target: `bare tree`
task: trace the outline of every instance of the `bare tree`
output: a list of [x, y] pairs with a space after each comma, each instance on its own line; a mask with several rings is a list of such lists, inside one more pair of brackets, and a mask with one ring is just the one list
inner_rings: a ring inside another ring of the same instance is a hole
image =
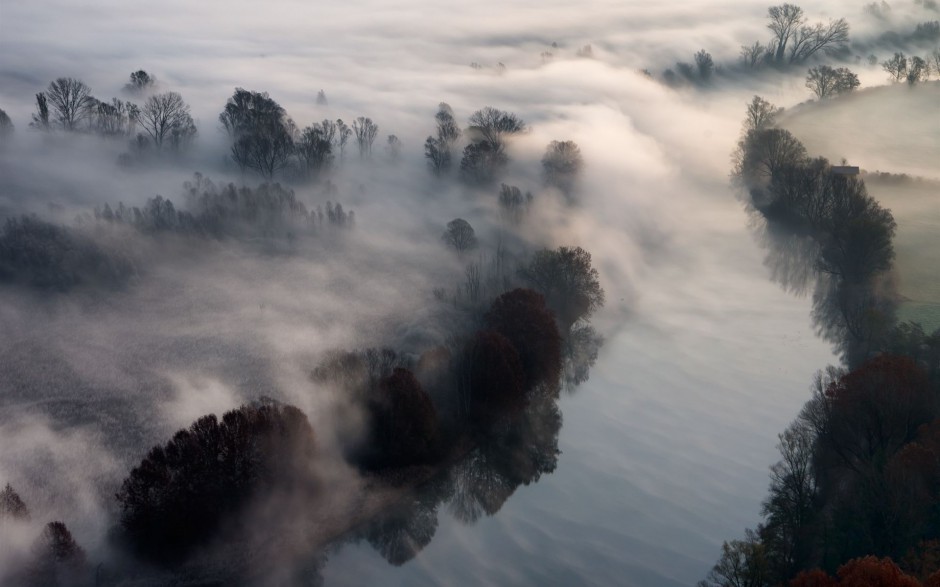
[[339, 149], [341, 159], [345, 153], [345, 149], [349, 139], [352, 134], [352, 130], [346, 125], [342, 119], [337, 119], [336, 124], [335, 146]]
[[316, 102], [317, 105], [328, 105], [328, 101], [325, 93], [323, 89], [319, 90], [319, 91], [317, 95]]
[[111, 103], [103, 102], [97, 102], [95, 109], [94, 125], [97, 132], [104, 135], [115, 136], [133, 136], [140, 117], [140, 108], [129, 101], [124, 101], [114, 98]]
[[370, 118], [361, 116], [353, 122], [352, 127], [355, 134], [360, 156], [362, 159], [367, 155], [371, 155], [373, 142], [377, 136], [378, 131], [378, 127]]
[[459, 126], [456, 122], [452, 109], [449, 104], [443, 102], [439, 104], [439, 109], [435, 116], [437, 124], [437, 137], [442, 147], [449, 151], [460, 137], [461, 133]]
[[881, 63], [882, 68], [890, 75], [892, 80], [898, 82], [906, 78], [908, 69], [907, 59], [903, 52], [895, 52], [893, 57]]
[[37, 112], [32, 115], [32, 121], [30, 124], [31, 127], [46, 131], [50, 130], [50, 119], [48, 103], [45, 93], [41, 92], [36, 94]]
[[451, 221], [447, 224], [447, 229], [442, 236], [442, 240], [448, 245], [454, 248], [457, 252], [462, 253], [477, 247], [478, 242], [473, 228], [465, 219], [458, 218]]
[[745, 123], [745, 130], [762, 130], [772, 127], [775, 123], [776, 117], [783, 112], [783, 108], [777, 107], [768, 101], [759, 96], [755, 95], [751, 102], [747, 107], [747, 111]]
[[232, 159], [243, 169], [253, 169], [269, 180], [278, 171], [286, 167], [289, 163], [294, 150], [294, 138], [296, 128], [282, 107], [266, 93], [249, 91], [237, 87], [219, 117], [220, 121], [228, 132], [233, 141], [231, 152]]
[[802, 8], [792, 4], [786, 3], [768, 8], [768, 17], [770, 21], [767, 26], [775, 34], [770, 44], [776, 64], [784, 65], [802, 62], [820, 51], [831, 52], [847, 46], [849, 27], [844, 19], [837, 19], [826, 24], [820, 23], [808, 26]]
[[819, 99], [823, 99], [836, 95], [853, 91], [860, 83], [856, 74], [844, 67], [834, 68], [826, 65], [810, 68], [806, 81], [806, 87], [812, 90]]
[[140, 112], [139, 122], [158, 150], [162, 150], [166, 145], [179, 146], [184, 139], [195, 134], [195, 126], [192, 119], [189, 106], [184, 102], [180, 94], [176, 92], [167, 92], [162, 94], [151, 96], [145, 103]]
[[529, 191], [523, 196], [521, 190], [516, 186], [501, 184], [498, 200], [503, 217], [513, 224], [519, 224], [525, 215], [533, 199], [532, 195]]
[[46, 92], [46, 96], [59, 124], [68, 131], [74, 131], [85, 120], [90, 116], [96, 102], [92, 96], [90, 88], [82, 81], [71, 78], [59, 78], [50, 83]]
[[328, 167], [332, 159], [332, 133], [335, 133], [335, 124], [327, 120], [322, 123], [318, 123], [303, 130], [296, 145], [296, 153], [305, 172], [309, 174], [317, 175]]
[[521, 133], [527, 129], [526, 124], [514, 114], [490, 107], [486, 107], [472, 114], [469, 119], [471, 130], [478, 134], [481, 139], [489, 143], [497, 153], [503, 153], [505, 136]]
[[751, 45], [743, 45], [741, 48], [740, 53], [743, 64], [748, 68], [755, 69], [763, 65], [765, 57], [767, 53], [767, 48], [758, 41]]

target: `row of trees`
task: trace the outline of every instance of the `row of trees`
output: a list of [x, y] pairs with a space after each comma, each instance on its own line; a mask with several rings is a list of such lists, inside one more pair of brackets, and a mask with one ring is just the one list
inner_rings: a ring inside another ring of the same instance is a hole
[[933, 71], [940, 78], [940, 49], [935, 49], [932, 54], [924, 58], [917, 56], [908, 57], [902, 52], [897, 52], [890, 58], [881, 63], [883, 70], [889, 74], [891, 80], [895, 82], [905, 81], [912, 86], [916, 84], [928, 81]]
[[762, 508], [763, 522], [743, 539], [724, 543], [720, 559], [700, 586], [705, 587], [847, 585], [932, 585], [940, 583], [940, 474], [940, 330], [927, 336], [918, 324], [896, 324], [892, 311], [892, 290], [879, 282], [891, 267], [894, 223], [889, 213], [866, 195], [859, 179], [837, 173], [822, 159], [809, 160], [797, 140], [772, 124], [779, 110], [756, 96], [748, 110], [748, 121], [739, 151], [737, 178], [749, 190], [752, 205], [765, 218], [772, 232], [770, 264], [784, 284], [798, 290], [807, 279], [818, 279], [813, 312], [822, 332], [844, 338], [843, 356], [848, 369], [830, 367], [817, 375], [812, 395], [797, 418], [779, 437], [780, 461], [772, 467], [770, 489]]
[[[93, 132], [104, 136], [125, 137], [139, 136], [138, 142], [146, 143], [159, 151], [169, 148], [176, 150], [188, 145], [197, 133], [188, 105], [177, 92], [168, 92], [149, 96], [142, 106], [115, 98], [109, 102], [98, 100], [92, 96], [90, 87], [80, 80], [68, 76], [51, 81], [47, 90], [36, 95], [36, 112], [32, 117], [31, 127], [42, 131], [61, 130], [67, 132]], [[135, 80], [135, 75], [146, 72], [132, 74], [133, 87], [142, 89], [151, 85], [139, 77]], [[138, 127], [143, 131], [137, 134]]]

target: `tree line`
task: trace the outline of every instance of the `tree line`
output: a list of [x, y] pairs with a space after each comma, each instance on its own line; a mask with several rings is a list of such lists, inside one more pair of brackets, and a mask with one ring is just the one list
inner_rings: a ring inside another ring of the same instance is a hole
[[844, 175], [822, 159], [808, 159], [801, 144], [786, 131], [772, 126], [779, 110], [757, 96], [751, 104], [737, 156], [736, 179], [747, 195], [749, 205], [765, 219], [771, 234], [769, 261], [778, 281], [797, 292], [811, 279], [818, 280], [813, 312], [823, 334], [838, 340], [846, 367], [830, 367], [816, 375], [812, 395], [796, 419], [779, 437], [780, 461], [771, 467], [770, 489], [762, 505], [762, 522], [742, 539], [724, 543], [719, 560], [700, 585], [710, 587], [789, 585], [793, 587], [893, 585], [914, 587], [940, 584], [940, 335], [940, 330], [927, 335], [918, 323], [897, 323], [893, 315], [894, 292], [888, 284], [879, 284], [892, 266], [894, 222], [890, 214], [865, 194], [861, 179]]

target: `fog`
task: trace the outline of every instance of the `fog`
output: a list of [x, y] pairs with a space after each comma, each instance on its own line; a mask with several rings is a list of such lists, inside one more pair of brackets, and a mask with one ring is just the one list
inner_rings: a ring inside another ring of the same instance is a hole
[[[46, 521], [63, 520], [94, 562], [116, 557], [107, 537], [119, 508], [113, 496], [126, 474], [153, 447], [204, 414], [220, 414], [263, 396], [291, 403], [307, 413], [325, 453], [336, 455], [361, 422], [342, 419], [344, 399], [309, 374], [330, 350], [388, 346], [414, 359], [469, 325], [456, 306], [467, 262], [489, 263], [498, 244], [507, 248], [514, 266], [539, 247], [580, 246], [591, 253], [608, 301], [591, 323], [607, 339], [589, 380], [561, 401], [560, 457], [553, 473], [516, 490], [497, 514], [468, 525], [442, 507], [433, 540], [404, 566], [390, 566], [363, 541], [332, 549], [324, 563], [310, 550], [319, 538], [302, 538], [282, 556], [286, 567], [322, 574], [326, 584], [615, 584], [663, 586], [694, 584], [709, 569], [722, 543], [756, 523], [779, 433], [807, 398], [813, 372], [837, 361], [830, 344], [815, 337], [809, 298], [792, 295], [773, 282], [754, 224], [727, 181], [746, 103], [757, 93], [786, 108], [808, 100], [803, 70], [751, 76], [735, 68], [740, 45], [766, 40], [766, 3], [572, 3], [431, 5], [414, 1], [341, 3], [164, 2], [158, 7], [102, 0], [81, 3], [51, 0], [38, 4], [7, 2], [0, 11], [0, 105], [16, 126], [12, 137], [0, 145], [0, 218], [30, 214], [68, 227], [103, 205], [141, 206], [158, 194], [184, 209], [184, 184], [198, 172], [216, 184], [259, 186], [262, 176], [241, 172], [228, 158], [229, 142], [217, 116], [236, 87], [269, 93], [301, 128], [324, 119], [371, 117], [380, 127], [372, 160], [361, 161], [352, 143], [326, 182], [283, 182], [310, 211], [331, 201], [356, 214], [352, 229], [326, 227], [293, 240], [143, 234], [129, 227], [85, 226], [95, 243], [122, 254], [134, 268], [132, 279], [118, 288], [76, 287], [66, 293], [0, 286], [0, 486], [9, 482], [30, 506], [32, 519], [0, 534], [0, 565], [25, 555]], [[897, 2], [888, 15], [865, 11], [856, 3], [832, 1], [805, 7], [811, 20], [848, 19], [862, 85], [857, 108], [830, 116], [809, 104], [783, 119], [813, 153], [883, 171], [935, 176], [937, 133], [914, 120], [898, 124], [895, 144], [859, 140], [857, 121], [887, 109], [929, 111], [938, 87], [874, 89], [878, 102], [864, 101], [867, 86], [887, 83], [881, 67], [860, 64], [871, 51], [886, 58], [896, 49], [880, 37], [938, 17], [924, 4]], [[130, 72], [143, 68], [157, 77], [157, 91], [178, 91], [190, 106], [199, 134], [190, 150], [177, 158], [128, 167], [116, 164], [128, 140], [29, 130], [35, 95], [60, 75], [83, 79], [98, 99], [118, 98]], [[533, 191], [533, 208], [518, 227], [501, 220], [496, 187], [479, 189], [429, 174], [422, 149], [441, 101], [449, 103], [461, 128], [473, 112], [488, 105], [516, 113], [530, 129], [510, 142], [508, 165], [498, 182]], [[573, 205], [542, 183], [540, 158], [553, 139], [577, 142], [586, 161]], [[728, 70], [711, 88], [669, 88], [655, 76], [704, 47]], [[472, 223], [482, 247], [462, 258], [440, 243], [447, 221], [460, 217]], [[356, 471], [340, 464], [322, 475], [342, 488], [362, 487]], [[390, 133], [403, 142], [398, 161], [383, 148]], [[594, 57], [576, 56], [588, 44]], [[315, 102], [321, 88], [329, 103]]]

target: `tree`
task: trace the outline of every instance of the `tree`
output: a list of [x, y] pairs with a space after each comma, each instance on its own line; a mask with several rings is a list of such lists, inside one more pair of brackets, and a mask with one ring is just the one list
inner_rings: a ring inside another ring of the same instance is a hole
[[812, 90], [819, 99], [825, 98], [844, 93], [851, 92], [859, 86], [858, 76], [846, 68], [842, 67], [835, 69], [826, 65], [822, 65], [809, 69], [806, 81], [806, 87]]
[[485, 185], [493, 182], [498, 171], [508, 163], [508, 157], [502, 152], [495, 149], [491, 143], [485, 140], [466, 145], [460, 164], [460, 176], [466, 182], [472, 184]]
[[306, 173], [316, 175], [328, 168], [332, 160], [333, 137], [336, 129], [335, 124], [325, 119], [322, 123], [317, 123], [304, 129], [296, 145], [296, 152], [301, 162], [302, 167]]
[[882, 68], [890, 75], [893, 81], [899, 82], [907, 78], [908, 66], [907, 59], [903, 52], [896, 52], [891, 59], [889, 59], [881, 63]]
[[196, 128], [190, 113], [190, 108], [183, 100], [180, 94], [176, 92], [167, 92], [149, 97], [140, 111], [139, 122], [158, 150], [162, 150], [168, 146], [180, 146], [196, 134]]
[[141, 554], [158, 561], [173, 561], [185, 556], [191, 549], [211, 538], [225, 518], [238, 514], [260, 490], [276, 488], [301, 491], [310, 489], [309, 467], [315, 452], [314, 434], [306, 416], [296, 407], [265, 400], [225, 413], [220, 422], [213, 414], [199, 418], [187, 429], [179, 430], [165, 446], [155, 446], [123, 482], [116, 497], [122, 508], [121, 524], [129, 541]]
[[278, 171], [288, 165], [294, 149], [292, 129], [293, 124], [282, 107], [267, 94], [236, 88], [235, 92], [229, 100], [219, 118], [232, 140], [231, 156], [241, 169], [252, 169], [269, 179]]
[[798, 419], [788, 427], [786, 431], [778, 436], [781, 460], [771, 467], [771, 482], [769, 494], [762, 505], [762, 513], [767, 522], [759, 530], [762, 541], [767, 547], [768, 564], [777, 578], [784, 579], [792, 576], [805, 567], [810, 555], [814, 528], [815, 502], [817, 495], [816, 479], [813, 467], [815, 437], [813, 428], [806, 422]]
[[436, 411], [430, 399], [410, 370], [396, 367], [389, 376], [383, 377], [368, 401], [370, 424], [369, 442], [363, 462], [368, 468], [377, 469], [408, 466], [428, 462], [438, 451], [438, 424]]
[[543, 169], [543, 176], [546, 184], [554, 186], [561, 190], [566, 196], [570, 196], [575, 181], [583, 169], [584, 162], [579, 146], [573, 141], [552, 141], [547, 147], [541, 161]]
[[766, 549], [753, 531], [748, 530], [744, 539], [723, 543], [721, 556], [703, 581], [698, 583], [698, 587], [764, 587], [769, 584], [768, 567], [766, 557]]
[[735, 172], [736, 176], [743, 181], [746, 186], [754, 186], [770, 180], [776, 172], [787, 167], [799, 166], [806, 158], [806, 151], [801, 142], [785, 129], [771, 128], [748, 131], [739, 145], [738, 161]]
[[435, 119], [437, 124], [437, 138], [442, 148], [450, 151], [461, 135], [461, 130], [454, 117], [453, 111], [449, 104], [441, 102], [435, 115]]
[[704, 48], [694, 54], [694, 59], [698, 73], [699, 79], [703, 82], [708, 82], [710, 79], [714, 71], [715, 65], [711, 55]]
[[402, 144], [400, 140], [396, 135], [392, 134], [393, 135], [388, 135], [386, 149], [389, 157], [391, 161], [395, 162], [399, 160], [401, 153]]
[[927, 81], [930, 69], [928, 62], [924, 59], [917, 56], [913, 56], [910, 61], [906, 79], [909, 85], [913, 86], [917, 83]]
[[361, 116], [353, 122], [352, 127], [354, 133], [361, 158], [371, 155], [373, 143], [378, 133], [378, 127], [370, 118]]
[[775, 62], [780, 65], [803, 62], [820, 51], [829, 53], [842, 49], [847, 45], [849, 27], [845, 20], [840, 18], [827, 24], [818, 23], [814, 25], [807, 25], [802, 8], [792, 4], [786, 3], [768, 8], [768, 17], [770, 21], [767, 26], [772, 31], [774, 36], [770, 44]]
[[45, 94], [49, 104], [56, 117], [58, 123], [65, 129], [69, 131], [77, 130], [78, 126], [91, 115], [95, 102], [89, 87], [81, 81], [73, 78], [59, 78], [49, 84]]
[[153, 89], [156, 83], [156, 78], [152, 76], [143, 70], [139, 70], [130, 74], [130, 80], [124, 87], [125, 91], [132, 94], [142, 94]]
[[344, 123], [342, 119], [337, 119], [336, 124], [336, 133], [334, 145], [339, 148], [341, 158], [344, 157], [345, 149], [349, 139], [352, 134], [352, 130]]
[[776, 106], [759, 96], [755, 95], [747, 107], [745, 126], [745, 131], [756, 130], [754, 131], [764, 130], [773, 127], [776, 122], [776, 118], [782, 113], [784, 109]]
[[0, 494], [0, 523], [7, 519], [26, 521], [31, 517], [28, 508], [17, 493], [8, 482]]
[[478, 243], [474, 230], [470, 224], [464, 219], [458, 218], [451, 221], [447, 224], [447, 229], [442, 236], [442, 240], [449, 246], [454, 248], [460, 254], [477, 247]]
[[920, 587], [920, 582], [913, 577], [904, 574], [898, 566], [889, 558], [878, 559], [874, 556], [868, 556], [863, 558], [853, 559], [839, 568], [838, 573], [840, 587]]
[[111, 103], [103, 102], [97, 102], [95, 109], [94, 127], [98, 133], [108, 136], [132, 136], [140, 119], [140, 108], [128, 101], [124, 101], [114, 98]]
[[432, 136], [428, 136], [425, 142], [425, 155], [429, 168], [434, 175], [440, 177], [444, 171], [450, 167], [451, 159], [451, 153], [438, 138]]
[[561, 367], [561, 338], [553, 315], [541, 294], [530, 289], [517, 288], [496, 298], [483, 318], [486, 327], [497, 332], [510, 341], [518, 353], [524, 373], [525, 389], [531, 389], [537, 385], [544, 384], [554, 389], [559, 382]]
[[31, 127], [36, 128], [42, 131], [46, 131], [50, 130], [50, 118], [48, 104], [48, 100], [44, 92], [36, 93], [37, 112], [32, 115], [32, 121], [30, 124]]
[[65, 524], [58, 520], [47, 524], [33, 546], [33, 559], [27, 569], [26, 585], [41, 587], [72, 586], [86, 584], [88, 572], [87, 560], [84, 551], [76, 542]]
[[328, 105], [328, 101], [324, 90], [320, 89], [318, 92], [316, 99], [316, 104], [323, 106]]
[[518, 270], [520, 277], [543, 296], [558, 319], [562, 331], [566, 332], [578, 320], [589, 316], [604, 304], [605, 294], [599, 282], [597, 270], [591, 266], [591, 254], [580, 247], [571, 248], [562, 246], [555, 250], [544, 249], [535, 253], [528, 265]]
[[752, 69], [756, 69], [762, 66], [768, 51], [766, 47], [758, 41], [751, 45], [744, 45], [741, 47], [740, 54], [743, 65], [748, 68]]
[[0, 109], [0, 141], [4, 140], [12, 134], [14, 130], [14, 126], [10, 118], [4, 110]]
[[508, 338], [494, 330], [478, 331], [464, 349], [462, 369], [459, 375], [458, 391], [461, 399], [460, 409], [481, 423], [488, 423], [501, 414], [518, 412], [525, 407], [525, 374], [518, 350]]
[[498, 197], [500, 208], [504, 218], [513, 224], [519, 224], [522, 220], [533, 198], [531, 193], [527, 192], [524, 197], [519, 187], [502, 184], [500, 190]]
[[490, 107], [486, 107], [473, 113], [469, 119], [471, 131], [477, 136], [477, 140], [488, 142], [496, 153], [502, 153], [505, 148], [505, 141], [508, 136], [518, 134], [526, 130], [526, 124], [514, 114]]

